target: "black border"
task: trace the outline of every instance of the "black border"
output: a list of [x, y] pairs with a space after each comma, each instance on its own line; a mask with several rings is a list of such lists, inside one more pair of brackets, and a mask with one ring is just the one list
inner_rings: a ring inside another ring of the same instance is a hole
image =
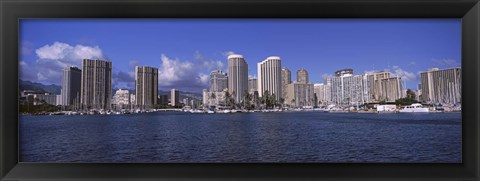
[[[77, 0], [60, 1], [56, 0], [0, 0], [0, 41], [1, 45], [0, 54], [0, 180], [172, 180], [233, 180], [296, 180], [300, 179], [319, 180], [480, 180], [479, 103], [480, 84], [478, 70], [480, 70], [480, 0], [302, 0], [298, 1], [264, 0], [148, 0], [137, 1]], [[462, 18], [462, 43], [463, 109], [462, 113], [463, 121], [463, 164], [455, 164], [309, 164], [305, 163], [287, 164], [228, 164], [224, 163], [196, 164], [125, 164], [108, 164], [18, 163], [17, 135], [18, 115], [17, 97], [18, 93], [18, 18]]]

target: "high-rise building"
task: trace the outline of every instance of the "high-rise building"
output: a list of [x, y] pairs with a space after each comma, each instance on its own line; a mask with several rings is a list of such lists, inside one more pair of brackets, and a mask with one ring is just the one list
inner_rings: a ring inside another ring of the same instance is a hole
[[338, 105], [349, 105], [354, 103], [358, 104], [365, 103], [364, 94], [364, 75], [353, 75], [353, 69], [343, 69], [335, 72], [336, 77], [328, 77], [326, 81], [331, 85], [331, 101]]
[[273, 56], [269, 57], [265, 60], [257, 64], [258, 72], [258, 88], [259, 96], [263, 98], [265, 91], [268, 91], [270, 95], [275, 95], [275, 100], [279, 101], [282, 95], [282, 84], [281, 86], [282, 81], [282, 77], [281, 73], [282, 71], [281, 62], [281, 58], [277, 56]]
[[228, 56], [228, 91], [232, 96], [234, 99], [236, 103], [238, 103], [242, 102], [244, 95], [244, 93], [248, 91], [248, 65], [246, 61], [244, 59], [242, 55], [239, 55], [236, 54]]
[[127, 109], [131, 108], [131, 104], [132, 104], [131, 100], [130, 91], [127, 89], [118, 89], [113, 97], [112, 104], [114, 104], [116, 109]]
[[248, 86], [249, 94], [253, 94], [256, 91], [258, 91], [258, 84], [257, 80], [259, 79], [254, 78], [250, 78], [248, 81]]
[[397, 77], [392, 77], [388, 78], [380, 79], [382, 91], [381, 92], [380, 99], [378, 100], [383, 101], [390, 102], [394, 102], [398, 99], [402, 98], [403, 97], [402, 88], [403, 90], [402, 82], [401, 78]]
[[461, 68], [453, 68], [445, 69], [441, 70], [437, 68], [432, 68], [425, 72], [420, 72], [421, 82], [421, 101], [428, 103], [453, 104], [462, 103], [461, 96], [462, 89], [461, 82]]
[[215, 70], [211, 72], [210, 77], [210, 83], [211, 83], [210, 87], [210, 91], [213, 92], [219, 92], [224, 91], [224, 89], [228, 88], [228, 79], [227, 74], [219, 70]]
[[75, 67], [65, 67], [63, 71], [62, 86], [61, 101], [62, 105], [68, 106], [71, 105], [79, 105], [80, 103], [81, 84], [82, 76], [82, 72], [79, 68]]
[[180, 104], [179, 91], [175, 89], [171, 89], [171, 95], [170, 100], [171, 106], [179, 106]]
[[377, 102], [381, 101], [381, 96], [383, 93], [381, 92], [385, 89], [382, 88], [381, 79], [390, 78], [390, 72], [386, 72], [382, 71], [383, 72], [379, 72], [367, 73], [366, 76], [366, 91], [368, 92], [366, 98], [366, 102]]
[[329, 84], [320, 83], [318, 84], [314, 84], [314, 93], [316, 94], [318, 103], [320, 105], [328, 105], [331, 101], [330, 97], [331, 95], [331, 91], [330, 93], [331, 87]]
[[158, 89], [158, 69], [156, 68], [144, 66], [136, 66], [135, 69], [136, 96], [136, 104], [138, 108], [143, 109], [149, 109], [156, 108], [153, 106], [157, 105]]
[[297, 82], [300, 83], [309, 83], [308, 74], [307, 70], [303, 69], [305, 68], [300, 68], [302, 69], [297, 70]]
[[282, 68], [282, 74], [281, 72], [282, 79], [281, 83], [282, 85], [282, 98], [286, 99], [287, 89], [287, 85], [291, 83], [292, 83], [291, 75], [291, 71], [287, 68], [286, 67]]
[[112, 62], [109, 61], [99, 60], [83, 59], [82, 66], [81, 94], [81, 104], [84, 109], [102, 109], [106, 110], [111, 109], [112, 87]]
[[314, 85], [309, 83], [301, 83], [295, 82], [297, 83], [292, 83], [287, 85], [287, 95], [285, 101], [285, 103], [293, 107], [301, 107], [312, 106], [312, 107], [315, 105], [314, 100]]

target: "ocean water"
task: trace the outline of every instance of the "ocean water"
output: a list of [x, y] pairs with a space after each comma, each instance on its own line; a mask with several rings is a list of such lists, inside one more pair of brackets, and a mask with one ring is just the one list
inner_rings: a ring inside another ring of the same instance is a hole
[[20, 162], [27, 162], [189, 162], [320, 162], [324, 163], [341, 162], [367, 162], [452, 163], [462, 163], [461, 113], [400, 113], [378, 114], [305, 112], [257, 113], [209, 114], [195, 114], [179, 112], [156, 112], [152, 113], [121, 115], [33, 116], [20, 116], [19, 135]]

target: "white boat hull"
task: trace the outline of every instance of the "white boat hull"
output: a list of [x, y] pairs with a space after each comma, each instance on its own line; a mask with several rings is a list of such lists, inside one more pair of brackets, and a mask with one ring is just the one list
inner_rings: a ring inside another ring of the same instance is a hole
[[399, 112], [406, 113], [421, 112], [430, 112], [428, 108], [407, 108], [399, 110]]

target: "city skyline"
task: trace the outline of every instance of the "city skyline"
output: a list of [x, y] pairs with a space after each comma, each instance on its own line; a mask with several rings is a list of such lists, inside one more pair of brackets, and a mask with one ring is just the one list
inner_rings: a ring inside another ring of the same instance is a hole
[[[75, 20], [22, 20], [20, 42], [20, 78], [36, 82], [61, 85], [61, 74], [65, 66], [81, 66], [81, 59], [104, 59], [112, 62], [112, 87], [134, 89], [134, 67], [138, 65], [159, 67], [159, 90], [169, 90], [174, 87], [180, 90], [198, 92], [209, 87], [210, 75], [211, 70], [220, 70], [227, 72], [227, 56], [236, 53], [243, 55], [248, 65], [248, 77], [258, 77], [256, 65], [268, 56], [282, 56], [282, 66], [287, 67], [293, 72], [305, 67], [309, 73], [309, 83], [322, 83], [326, 75], [333, 75], [337, 69], [352, 68], [355, 74], [362, 74], [366, 72], [388, 70], [406, 81], [406, 88], [416, 89], [420, 79], [419, 73], [434, 67], [442, 68], [460, 67], [460, 20], [454, 19], [432, 20], [366, 20], [227, 20], [92, 20], [87, 21]], [[195, 30], [183, 30], [188, 25], [199, 27]], [[140, 32], [144, 32], [144, 39], [134, 39]], [[161, 38], [165, 45], [152, 43]], [[88, 30], [78, 26], [89, 26]], [[296, 80], [296, 73], [291, 79]], [[256, 37], [255, 44], [251, 44]], [[126, 45], [133, 45], [127, 49]]]

